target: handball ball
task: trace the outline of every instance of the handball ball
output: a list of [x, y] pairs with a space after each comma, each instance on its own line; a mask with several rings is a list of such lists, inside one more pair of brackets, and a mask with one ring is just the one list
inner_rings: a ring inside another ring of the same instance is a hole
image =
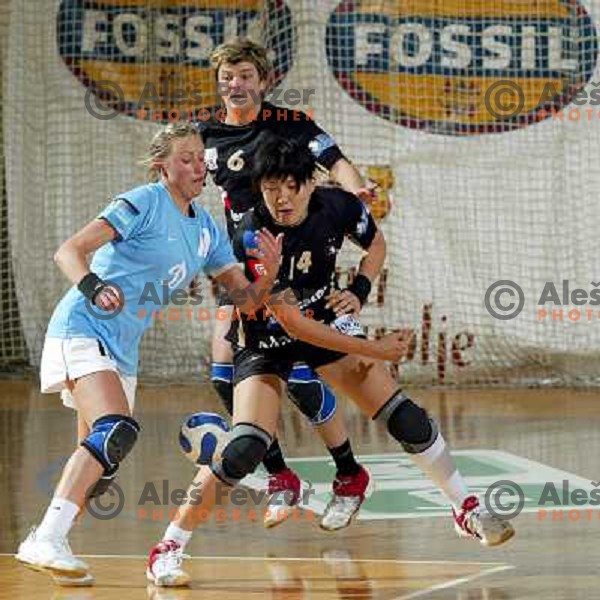
[[196, 465], [207, 465], [220, 458], [221, 452], [228, 440], [230, 428], [226, 420], [216, 413], [200, 412], [188, 416], [181, 425], [179, 436], [179, 444], [186, 457]]

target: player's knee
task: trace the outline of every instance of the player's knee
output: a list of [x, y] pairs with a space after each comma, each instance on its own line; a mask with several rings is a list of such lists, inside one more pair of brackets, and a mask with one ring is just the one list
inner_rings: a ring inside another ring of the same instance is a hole
[[403, 447], [406, 452], [413, 454], [418, 454], [428, 449], [435, 441], [438, 435], [438, 429], [435, 421], [429, 418], [427, 411], [416, 404], [406, 395], [399, 390], [379, 411], [373, 419], [385, 422], [390, 433]]
[[318, 378], [318, 377], [311, 368], [305, 365], [297, 365], [294, 368], [288, 380], [288, 395], [297, 408], [310, 420], [313, 425], [320, 425], [325, 423], [333, 417], [337, 408], [337, 401], [335, 396], [331, 390], [323, 383]]
[[229, 363], [212, 363], [211, 374], [211, 381], [213, 386], [229, 415], [233, 415], [233, 386], [232, 382], [233, 376], [233, 365]]
[[263, 460], [268, 448], [272, 442], [272, 437], [264, 430], [253, 424], [240, 423], [234, 426], [229, 441], [221, 453], [221, 461], [212, 465], [213, 474], [226, 483], [234, 485], [247, 475], [253, 473]]
[[105, 473], [110, 471], [119, 465], [129, 453], [135, 444], [140, 430], [139, 424], [132, 417], [114, 414], [103, 416], [95, 421], [89, 434], [81, 443], [104, 468]]

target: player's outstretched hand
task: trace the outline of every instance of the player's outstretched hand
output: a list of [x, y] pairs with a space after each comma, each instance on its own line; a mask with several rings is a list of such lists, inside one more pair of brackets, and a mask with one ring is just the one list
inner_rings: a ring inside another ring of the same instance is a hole
[[263, 227], [256, 235], [257, 248], [248, 250], [248, 253], [258, 258], [263, 266], [264, 271], [264, 275], [275, 279], [277, 275], [280, 266], [283, 240], [283, 233], [279, 233], [276, 238], [270, 231]]
[[409, 329], [401, 329], [403, 330], [396, 331], [381, 338], [375, 342], [378, 347], [378, 358], [382, 360], [387, 360], [396, 362], [403, 358], [407, 353], [409, 347], [414, 336], [414, 332]]
[[118, 309], [121, 303], [121, 299], [117, 290], [109, 285], [106, 285], [97, 295], [93, 302], [97, 305], [96, 306], [107, 312], [113, 311]]
[[361, 303], [357, 296], [349, 290], [336, 290], [327, 297], [327, 301], [326, 308], [331, 308], [335, 313], [337, 317], [345, 314], [359, 314], [361, 309]]

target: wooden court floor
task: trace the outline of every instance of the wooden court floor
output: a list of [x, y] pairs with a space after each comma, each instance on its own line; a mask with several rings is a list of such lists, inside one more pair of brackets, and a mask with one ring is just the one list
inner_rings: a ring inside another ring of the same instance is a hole
[[[392, 600], [419, 598], [469, 600], [533, 598], [571, 599], [599, 597], [600, 507], [568, 505], [545, 516], [532, 505], [513, 520], [518, 534], [506, 547], [494, 550], [455, 537], [449, 512], [435, 498], [384, 431], [344, 403], [353, 447], [373, 472], [377, 489], [352, 527], [334, 534], [322, 532], [311, 519], [301, 517], [266, 531], [259, 521], [261, 507], [253, 506], [258, 517], [251, 518], [248, 506], [242, 506], [243, 519], [209, 520], [198, 528], [187, 550], [191, 556], [186, 565], [193, 577], [192, 587], [183, 590], [155, 589], [144, 580], [145, 556], [168, 524], [169, 492], [186, 486], [194, 471], [178, 449], [177, 430], [184, 415], [199, 410], [220, 410], [208, 385], [156, 387], [142, 386], [138, 395], [137, 416], [142, 426], [142, 437], [118, 477], [124, 496], [124, 510], [108, 521], [86, 516], [69, 537], [75, 554], [86, 556], [97, 579], [94, 588], [56, 587], [46, 575], [26, 570], [12, 556], [31, 525], [40, 520], [61, 467], [75, 444], [75, 423], [71, 412], [61, 407], [57, 396], [40, 396], [33, 382], [0, 380], [0, 598], [101, 599], [130, 598], [174, 599], [217, 598]], [[456, 391], [410, 390], [438, 420], [470, 482], [481, 486], [495, 477], [520, 481], [528, 499], [546, 478], [591, 490], [600, 478], [600, 392], [568, 390], [470, 390]], [[305, 479], [312, 478], [316, 489], [327, 491], [333, 471], [321, 444], [299, 414], [285, 404], [280, 435], [287, 454]], [[167, 485], [167, 501], [140, 513], [142, 492], [150, 482], [161, 498]]]

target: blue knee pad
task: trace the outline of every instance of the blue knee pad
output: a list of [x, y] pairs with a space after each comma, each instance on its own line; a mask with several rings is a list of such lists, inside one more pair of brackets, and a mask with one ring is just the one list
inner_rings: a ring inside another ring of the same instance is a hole
[[89, 434], [81, 443], [104, 468], [106, 475], [111, 473], [129, 453], [135, 444], [140, 428], [137, 422], [132, 417], [121, 415], [113, 414], [101, 417], [95, 421]]
[[233, 364], [229, 363], [223, 363], [213, 362], [211, 368], [211, 381], [215, 390], [216, 391], [224, 406], [230, 416], [233, 414], [233, 386], [232, 382], [234, 369]]
[[288, 395], [297, 408], [308, 418], [313, 425], [320, 425], [325, 423], [333, 417], [337, 408], [337, 401], [335, 396], [328, 386], [321, 381], [318, 376], [311, 368], [304, 364], [299, 364], [294, 366], [289, 378], [288, 379]]

